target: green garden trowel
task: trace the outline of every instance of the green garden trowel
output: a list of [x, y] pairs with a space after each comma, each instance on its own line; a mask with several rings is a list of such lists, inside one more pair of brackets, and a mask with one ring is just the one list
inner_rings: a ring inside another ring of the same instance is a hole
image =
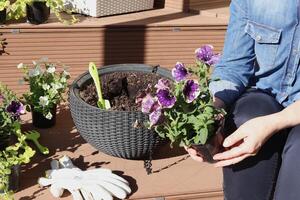
[[32, 130], [30, 131], [24, 132], [25, 136], [26, 136], [26, 140], [31, 140], [36, 146], [41, 153], [45, 155], [48, 154], [49, 154], [49, 149], [46, 147], [40, 144], [38, 140], [40, 137], [40, 133], [36, 131]]
[[95, 64], [96, 63], [90, 62], [89, 65], [89, 72], [93, 79], [95, 84], [98, 97], [97, 106], [102, 109], [107, 109], [111, 108], [110, 103], [108, 100], [103, 99], [101, 88], [100, 81], [100, 79], [97, 68]]

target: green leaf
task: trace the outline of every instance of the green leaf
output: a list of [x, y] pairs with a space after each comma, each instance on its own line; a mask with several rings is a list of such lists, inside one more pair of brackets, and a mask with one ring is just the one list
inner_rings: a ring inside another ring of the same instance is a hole
[[208, 138], [208, 129], [207, 128], [204, 128], [200, 129], [200, 136], [199, 134], [200, 138], [199, 136], [200, 142], [201, 144], [205, 144]]
[[200, 140], [201, 139], [199, 134], [197, 134], [194, 138], [194, 142], [195, 144], [199, 144]]

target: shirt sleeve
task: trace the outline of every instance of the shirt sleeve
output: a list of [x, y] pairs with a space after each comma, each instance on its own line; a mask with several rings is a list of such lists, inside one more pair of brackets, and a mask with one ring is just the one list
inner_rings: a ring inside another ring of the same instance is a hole
[[212, 80], [210, 84], [210, 90], [213, 95], [223, 100], [227, 106], [232, 104], [241, 94], [249, 84], [249, 80], [254, 74], [254, 63], [255, 59], [254, 46], [254, 40], [245, 32], [245, 28], [248, 20], [247, 16], [247, 0], [232, 0], [230, 7], [230, 18], [227, 30], [223, 52], [223, 54], [220, 61], [215, 67], [212, 74]]
[[293, 101], [294, 102], [299, 101], [300, 99], [300, 92], [299, 92], [294, 96]]

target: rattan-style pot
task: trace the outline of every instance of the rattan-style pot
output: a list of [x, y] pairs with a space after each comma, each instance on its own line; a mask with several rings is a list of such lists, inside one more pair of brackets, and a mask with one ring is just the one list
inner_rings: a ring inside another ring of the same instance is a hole
[[[162, 140], [157, 134], [143, 126], [136, 126], [137, 122], [141, 124], [148, 120], [148, 116], [140, 112], [117, 111], [103, 110], [90, 105], [83, 101], [79, 95], [80, 88], [92, 82], [92, 78], [87, 71], [76, 79], [71, 86], [70, 91], [69, 98], [71, 114], [78, 131], [85, 140], [100, 151], [113, 156], [129, 159], [139, 159], [148, 158], [149, 156], [162, 141]], [[133, 72], [156, 73], [167, 78], [172, 79], [171, 72], [160, 67], [154, 67], [142, 64], [120, 64], [118, 65], [113, 65], [100, 68], [98, 71], [100, 75], [116, 72]]]
[[154, 4], [154, 0], [63, 0], [65, 8], [79, 13], [95, 17], [100, 17], [112, 15], [121, 14], [140, 11], [146, 10], [153, 9]]

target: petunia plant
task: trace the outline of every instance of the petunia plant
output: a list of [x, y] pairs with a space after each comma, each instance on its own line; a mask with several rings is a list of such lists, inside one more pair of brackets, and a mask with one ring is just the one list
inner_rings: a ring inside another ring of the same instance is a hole
[[[55, 15], [59, 21], [65, 24], [70, 25], [78, 22], [80, 20], [72, 14], [72, 10], [69, 10], [65, 9], [63, 0], [14, 0], [12, 4], [8, 13], [8, 15], [9, 19], [13, 19], [17, 20], [26, 16], [26, 7], [27, 3], [29, 5], [33, 3], [34, 2], [45, 2], [47, 7], [49, 7]], [[61, 14], [63, 11], [72, 17], [69, 19], [67, 19], [63, 18], [62, 14]]]
[[[14, 93], [1, 83], [0, 84], [0, 199], [7, 200], [13, 199], [12, 194], [9, 188], [9, 177], [12, 172], [12, 167], [18, 165], [29, 162], [31, 158], [36, 152], [26, 143], [26, 136], [21, 132], [20, 117], [25, 111], [23, 104], [19, 101]], [[13, 138], [13, 140], [10, 139]]]
[[67, 81], [70, 77], [70, 75], [66, 68], [62, 69], [63, 70], [57, 71], [59, 66], [53, 63], [48, 62], [48, 58], [44, 58], [37, 62], [33, 61], [33, 67], [29, 67], [29, 66], [22, 63], [19, 64], [18, 67], [20, 69], [24, 72], [24, 81], [29, 82], [30, 92], [23, 95], [26, 101], [27, 107], [29, 110], [32, 109], [35, 111], [43, 114], [45, 118], [50, 119], [52, 118], [51, 109], [61, 102], [63, 99], [63, 95], [66, 90], [67, 86]]
[[196, 64], [188, 68], [183, 63], [177, 62], [175, 66], [172, 70], [173, 81], [166, 79], [160, 79], [155, 86], [156, 92], [155, 96], [153, 96], [149, 93], [146, 92], [142, 100], [136, 100], [141, 103], [142, 108], [142, 112], [149, 114], [149, 128], [153, 128], [163, 138], [167, 138], [173, 143], [177, 143], [181, 146], [189, 146], [193, 144], [205, 144], [216, 132], [219, 127], [222, 123], [225, 114], [224, 110], [215, 108], [213, 105], [213, 100], [208, 88], [210, 80], [210, 70], [211, 66], [218, 62], [220, 55], [213, 52], [213, 47], [210, 45], [205, 45], [195, 51], [196, 55]]

